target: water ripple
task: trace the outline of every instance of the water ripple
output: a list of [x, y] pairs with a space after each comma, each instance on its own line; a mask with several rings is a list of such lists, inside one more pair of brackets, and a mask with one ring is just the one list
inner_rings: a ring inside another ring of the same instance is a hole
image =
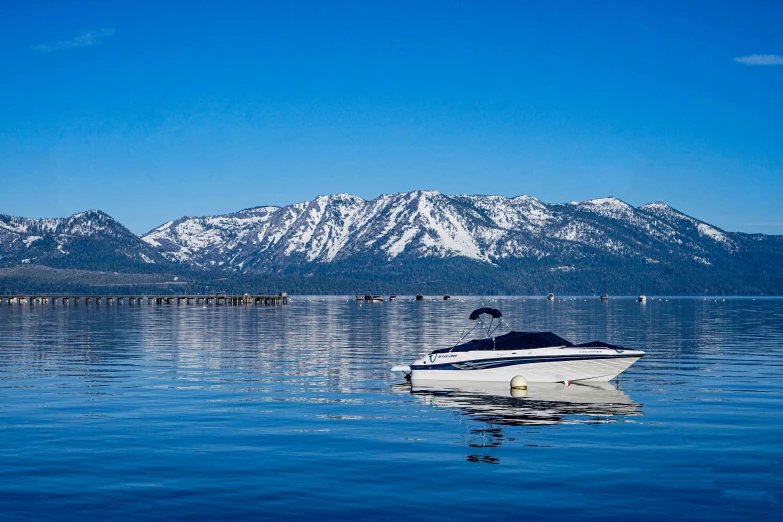
[[527, 397], [514, 397], [504, 386], [455, 386], [444, 389], [412, 388], [387, 369], [428, 351], [453, 344], [477, 298], [364, 305], [343, 298], [295, 299], [287, 307], [103, 306], [0, 307], [0, 506], [4, 519], [105, 517], [116, 519], [271, 518], [328, 517], [462, 519], [501, 516], [659, 519], [663, 518], [776, 519], [783, 506], [783, 446], [779, 443], [783, 412], [783, 301], [775, 299], [652, 299], [644, 305], [629, 299], [547, 300], [526, 298], [488, 298], [518, 330], [550, 330], [576, 342], [599, 339], [647, 351], [649, 355], [622, 375], [619, 387], [532, 386]]

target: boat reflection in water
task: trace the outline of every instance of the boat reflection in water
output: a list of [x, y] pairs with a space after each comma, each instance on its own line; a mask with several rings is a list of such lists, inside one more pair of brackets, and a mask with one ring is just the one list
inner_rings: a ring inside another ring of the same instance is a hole
[[412, 385], [403, 385], [415, 396], [422, 398], [426, 403], [437, 407], [458, 408], [463, 415], [494, 424], [502, 425], [525, 426], [606, 422], [616, 421], [618, 417], [641, 416], [641, 405], [634, 402], [627, 394], [608, 383], [572, 384], [550, 383], [531, 383], [526, 390], [512, 390], [507, 383], [460, 381], [437, 381], [425, 382], [419, 381]]
[[627, 417], [642, 415], [641, 406], [622, 391], [607, 382], [585, 384], [531, 383], [526, 390], [513, 390], [505, 383], [462, 381], [420, 381], [413, 384], [402, 384], [394, 386], [395, 390], [410, 393], [432, 406], [451, 409], [459, 414], [461, 423], [467, 431], [463, 442], [474, 450], [465, 457], [467, 461], [491, 464], [500, 464], [499, 457], [491, 454], [490, 450], [516, 438], [506, 438], [503, 429], [508, 426], [538, 426], [564, 424], [590, 424], [618, 422]]

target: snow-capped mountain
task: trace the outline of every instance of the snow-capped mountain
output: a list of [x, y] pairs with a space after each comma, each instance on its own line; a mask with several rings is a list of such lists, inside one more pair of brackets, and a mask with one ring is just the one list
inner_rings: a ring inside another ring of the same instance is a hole
[[[237, 291], [264, 288], [302, 293], [401, 292], [498, 293], [527, 294], [554, 292], [577, 294], [601, 292], [690, 294], [735, 293], [783, 293], [783, 236], [726, 232], [658, 202], [635, 207], [612, 197], [552, 205], [528, 196], [445, 195], [434, 191], [413, 191], [366, 200], [347, 194], [330, 195], [283, 207], [263, 206], [219, 216], [185, 217], [164, 224], [139, 238], [103, 212], [89, 211], [66, 218], [39, 220], [0, 216], [0, 268], [27, 264], [59, 268], [168, 275], [179, 285]], [[30, 282], [16, 277], [7, 286], [20, 289]], [[77, 276], [85, 285], [96, 284], [94, 277], [84, 274]]]
[[61, 268], [80, 268], [98, 270], [132, 270], [146, 272], [172, 267], [172, 263], [165, 258], [157, 251], [108, 215], [100, 211], [93, 210], [75, 214], [67, 218], [49, 219], [32, 219], [0, 215], [0, 266], [12, 266], [22, 264], [35, 264]]
[[283, 207], [259, 207], [221, 216], [184, 217], [160, 226], [141, 237], [145, 242], [163, 252], [167, 258], [205, 267], [220, 267], [242, 272], [265, 272], [293, 264], [332, 263], [371, 256], [389, 262], [425, 258], [462, 258], [498, 267], [511, 260], [534, 260], [551, 266], [552, 270], [569, 270], [583, 258], [597, 255], [621, 257], [651, 264], [674, 261], [707, 266], [723, 261], [741, 246], [732, 235], [681, 213], [662, 203], [652, 203], [638, 208], [612, 197], [565, 204], [548, 204], [532, 197], [447, 195], [434, 191], [416, 191], [392, 195], [383, 195], [370, 202], [349, 194], [330, 195]]

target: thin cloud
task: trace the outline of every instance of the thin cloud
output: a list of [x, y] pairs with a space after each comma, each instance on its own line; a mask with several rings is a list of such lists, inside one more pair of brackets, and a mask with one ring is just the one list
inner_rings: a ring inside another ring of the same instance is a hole
[[67, 40], [60, 40], [55, 42], [33, 46], [34, 50], [45, 53], [61, 50], [71, 49], [96, 45], [101, 43], [104, 38], [110, 37], [115, 34], [115, 29], [110, 28], [86, 31], [71, 39]]
[[735, 58], [734, 61], [740, 63], [748, 65], [783, 65], [783, 57], [772, 54], [754, 54]]

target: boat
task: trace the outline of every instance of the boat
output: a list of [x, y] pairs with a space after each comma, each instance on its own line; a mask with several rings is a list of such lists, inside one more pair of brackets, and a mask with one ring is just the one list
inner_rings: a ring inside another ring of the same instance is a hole
[[381, 295], [374, 295], [373, 297], [372, 295], [371, 301], [375, 303], [376, 302], [384, 302], [384, 300]]
[[601, 301], [605, 301], [609, 299], [608, 295], [605, 293], [601, 295], [600, 298]]
[[372, 302], [373, 300], [373, 296], [371, 295], [365, 295], [364, 297], [364, 301], [367, 302]]
[[[575, 344], [551, 332], [532, 332], [512, 331], [503, 321], [501, 312], [493, 308], [484, 307], [473, 310], [468, 319], [477, 322], [451, 347], [437, 349], [417, 359], [409, 365], [394, 366], [391, 371], [403, 371], [412, 382], [423, 381], [461, 380], [502, 382], [509, 383], [514, 376], [521, 375], [529, 382], [602, 382], [612, 380], [646, 354], [642, 351], [630, 349], [600, 341]], [[466, 340], [470, 334], [477, 330], [484, 336]], [[502, 325], [510, 330], [505, 334], [495, 335]], [[489, 316], [489, 324], [484, 321], [483, 316]]]
[[415, 298], [416, 301], [423, 301], [424, 297], [422, 294], [417, 294]]
[[549, 293], [546, 300], [553, 301], [555, 297], [554, 294], [550, 293]]
[[638, 297], [638, 301], [641, 303], [645, 303], [647, 299], [646, 297], [647, 296], [643, 294]]
[[444, 295], [443, 298], [444, 301], [447, 301], [451, 299], [451, 296], [449, 295]]
[[360, 295], [356, 295], [355, 297], [355, 301], [358, 302], [364, 301], [364, 296]]
[[389, 298], [389, 301], [392, 302], [397, 300], [397, 296], [395, 294], [391, 294]]

